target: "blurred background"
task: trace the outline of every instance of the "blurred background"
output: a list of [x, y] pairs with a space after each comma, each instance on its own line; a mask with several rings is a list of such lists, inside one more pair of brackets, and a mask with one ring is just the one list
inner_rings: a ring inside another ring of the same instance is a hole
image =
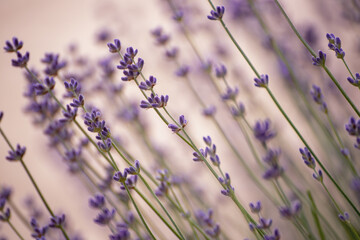
[[[211, 135], [217, 145], [224, 169], [233, 176], [237, 194], [245, 206], [263, 197], [251, 184], [240, 167], [236, 167], [236, 162], [214, 127], [201, 114], [201, 107], [194, 103], [195, 99], [181, 79], [175, 76], [176, 67], [169, 64], [163, 54], [164, 50], [156, 45], [150, 31], [160, 26], [171, 36], [172, 45], [179, 46], [181, 61], [190, 66], [193, 82], [200, 94], [211, 103], [220, 106], [219, 99], [207, 85], [200, 72], [200, 66], [172, 16], [166, 1], [156, 0], [141, 1], [113, 0], [46, 1], [40, 0], [0, 0], [0, 43], [4, 46], [5, 42], [15, 36], [24, 42], [23, 50], [30, 52], [30, 68], [42, 69], [41, 60], [45, 53], [60, 53], [60, 59], [71, 59], [76, 48], [76, 57], [88, 62], [87, 66], [96, 68], [97, 60], [110, 55], [106, 43], [118, 37], [124, 47], [133, 46], [139, 50], [139, 56], [144, 59], [146, 76], [153, 75], [158, 78], [160, 93], [170, 95], [169, 108], [175, 116], [184, 114], [189, 121], [187, 128], [199, 145], [203, 144], [201, 136]], [[42, 128], [34, 126], [32, 117], [23, 113], [28, 101], [23, 96], [26, 86], [22, 70], [11, 66], [11, 61], [15, 56], [0, 49], [0, 109], [4, 114], [1, 125], [13, 144], [19, 143], [27, 148], [25, 160], [48, 201], [56, 212], [65, 212], [71, 230], [90, 240], [105, 239], [109, 233], [107, 229], [93, 224], [96, 211], [90, 210], [87, 203], [90, 196], [76, 176], [71, 175], [56, 151], [51, 149]], [[211, 12], [207, 1], [182, 1], [185, 11], [185, 19], [202, 54], [216, 64], [225, 63], [228, 68], [230, 85], [240, 86], [240, 95], [248, 111], [251, 124], [258, 119], [270, 118], [278, 133], [278, 144], [285, 148], [285, 156], [290, 155], [301, 163], [298, 148], [303, 146], [264, 92], [253, 87], [253, 74], [223, 31], [219, 23], [209, 21], [206, 16]], [[359, 15], [352, 14], [350, 1], [330, 0], [315, 1], [307, 0], [300, 1], [282, 0], [284, 8], [302, 33], [311, 41], [315, 50], [327, 50], [327, 41], [325, 34], [329, 32], [341, 37], [349, 66], [354, 72], [359, 71], [360, 34]], [[276, 79], [285, 78], [275, 57], [269, 53], [269, 48], [258, 24], [242, 7], [241, 0], [214, 2], [227, 5], [225, 20], [250, 58], [261, 71], [270, 75], [271, 87], [281, 103], [305, 135], [323, 157], [327, 154], [312, 137], [313, 132], [305, 123], [307, 119], [293, 108], [295, 101], [288, 90], [289, 86]], [[324, 75], [312, 67], [310, 56], [295, 37], [272, 1], [260, 0], [255, 1], [271, 25], [273, 31], [290, 57], [305, 88], [314, 83], [320, 84], [328, 94], [329, 103], [334, 107], [333, 117], [341, 130], [351, 114], [350, 108], [339, 96]], [[215, 180], [210, 180], [209, 173], [192, 161], [192, 152], [169, 131], [151, 110], [141, 112], [155, 145], [183, 171], [192, 176], [209, 198], [211, 205], [223, 200]], [[5, 160], [8, 150], [6, 143], [0, 138], [0, 186], [10, 186], [13, 190], [12, 200], [19, 206], [25, 208], [25, 199], [32, 195], [37, 206], [43, 208], [40, 201], [20, 164]], [[346, 82], [347, 73], [332, 52], [328, 52], [328, 65], [358, 106], [360, 99], [358, 92]], [[136, 139], [126, 132], [127, 124], [112, 124], [112, 128], [118, 130], [127, 149], [146, 165], [153, 167], [151, 162], [146, 163], [146, 154], [137, 148]], [[238, 239], [239, 227], [245, 233], [241, 238], [249, 236], [247, 226], [236, 222], [237, 217], [230, 207], [216, 214], [219, 220], [229, 218], [233, 225], [229, 233], [232, 239]], [[245, 156], [250, 157], [250, 150], [240, 147], [246, 143], [242, 137], [232, 132], [231, 117], [223, 115], [220, 108], [219, 113], [224, 124], [228, 124], [227, 132]], [[132, 102], [139, 103], [142, 95], [130, 84], [126, 88], [126, 94]], [[17, 239], [7, 225], [0, 223], [0, 234], [12, 239]], [[88, 98], [102, 110], [110, 104], [101, 97]], [[88, 81], [95, 87], [100, 77], [96, 74]], [[28, 231], [15, 219], [20, 231], [27, 237]], [[58, 82], [56, 88], [59, 94], [63, 91], [62, 83]], [[110, 118], [111, 108], [103, 113]], [[284, 161], [285, 168], [290, 168], [291, 164]], [[275, 226], [283, 225], [280, 218]], [[339, 108], [343, 109], [337, 114]]]

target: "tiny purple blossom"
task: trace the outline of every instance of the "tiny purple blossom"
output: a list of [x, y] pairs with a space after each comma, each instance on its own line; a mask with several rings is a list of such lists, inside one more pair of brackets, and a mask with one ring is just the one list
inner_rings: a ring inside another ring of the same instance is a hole
[[237, 95], [238, 95], [239, 91], [238, 87], [233, 88], [229, 87], [228, 86], [225, 93], [221, 95], [222, 100], [235, 100]]
[[259, 201], [258, 201], [254, 204], [255, 203], [250, 203], [249, 206], [252, 213], [256, 213], [256, 214], [260, 212], [262, 208], [261, 202]]
[[12, 44], [10, 41], [6, 41], [4, 49], [5, 51], [10, 53], [11, 52], [16, 52], [22, 48], [23, 44], [23, 42], [18, 40], [18, 38], [14, 37], [12, 39]]
[[213, 116], [216, 112], [216, 107], [213, 105], [208, 106], [210, 107], [204, 108], [202, 112], [204, 116], [209, 117]]
[[218, 6], [217, 5], [216, 10], [211, 10], [210, 13], [212, 15], [208, 15], [207, 18], [210, 20], [221, 20], [223, 16], [225, 11], [225, 7], [223, 6]]
[[328, 111], [326, 102], [324, 101], [322, 93], [320, 87], [313, 85], [311, 90], [310, 93], [313, 99], [317, 104], [321, 106], [321, 110], [325, 113], [329, 112]]
[[17, 52], [17, 59], [13, 59], [12, 62], [12, 66], [17, 67], [23, 68], [26, 67], [29, 60], [30, 56], [29, 52], [26, 52], [25, 55], [23, 55], [19, 52]]
[[48, 226], [51, 228], [60, 228], [64, 225], [65, 221], [65, 214], [61, 214], [60, 216], [55, 216], [51, 217], [50, 222], [50, 224]]
[[142, 82], [140, 82], [139, 87], [140, 89], [145, 90], [149, 90], [154, 89], [152, 88], [156, 85], [156, 81], [157, 81], [155, 77], [151, 76], [150, 75], [149, 79]]
[[360, 74], [358, 73], [355, 74], [355, 79], [351, 78], [353, 77], [349, 77], [346, 79], [350, 82], [349, 83], [356, 87], [359, 87], [360, 89]]
[[102, 209], [104, 207], [105, 203], [105, 199], [104, 195], [100, 194], [96, 194], [95, 196], [89, 199], [89, 203], [90, 207], [95, 208]]
[[114, 39], [114, 43], [108, 43], [107, 45], [109, 49], [109, 52], [114, 53], [120, 52], [121, 48], [121, 43], [119, 39]]
[[135, 175], [136, 175], [140, 173], [140, 164], [138, 160], [135, 160], [134, 165], [135, 166], [130, 166], [130, 167], [125, 169], [125, 170], [128, 174]]
[[353, 117], [352, 116], [349, 120], [349, 121], [345, 126], [346, 131], [347, 131], [350, 136], [359, 136], [360, 134], [360, 119], [356, 121], [357, 120]]
[[0, 111], [0, 123], [4, 115], [3, 111]]
[[255, 83], [253, 84], [257, 87], [262, 87], [266, 88], [268, 86], [269, 78], [267, 74], [264, 75], [264, 74], [259, 77], [261, 78], [254, 78]]
[[98, 215], [94, 220], [94, 222], [100, 225], [107, 225], [114, 217], [115, 213], [115, 209], [109, 210], [108, 208], [104, 208]]
[[10, 161], [14, 161], [21, 160], [24, 155], [26, 151], [26, 147], [21, 147], [18, 143], [16, 149], [12, 150], [8, 152], [9, 155], [5, 158]]
[[346, 212], [342, 213], [344, 214], [340, 214], [338, 215], [339, 219], [343, 222], [345, 222], [349, 221], [350, 217], [348, 213]]
[[302, 156], [302, 158], [305, 164], [310, 168], [314, 169], [316, 165], [316, 163], [310, 152], [307, 147], [303, 147], [305, 148], [303, 149], [300, 148], [299, 150]]
[[180, 67], [179, 67], [175, 73], [178, 77], [186, 77], [188, 74], [190, 69], [189, 66], [185, 65], [184, 65]]
[[254, 128], [253, 126], [253, 131], [255, 138], [261, 142], [263, 144], [267, 143], [266, 142], [274, 137], [275, 137], [276, 133], [270, 127], [270, 121], [271, 120], [267, 119], [263, 121], [258, 121], [256, 122]]
[[227, 69], [226, 69], [225, 65], [220, 65], [220, 66], [215, 68], [215, 73], [217, 78], [223, 78], [225, 77], [227, 73]]
[[326, 54], [324, 52], [320, 51], [319, 50], [318, 57], [312, 57], [313, 65], [316, 66], [325, 66], [326, 56]]

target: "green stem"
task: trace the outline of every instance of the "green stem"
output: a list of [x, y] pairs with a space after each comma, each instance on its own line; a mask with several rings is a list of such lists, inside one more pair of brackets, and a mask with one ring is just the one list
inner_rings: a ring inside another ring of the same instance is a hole
[[[45, 199], [42, 193], [32, 175], [28, 169], [22, 157], [19, 160], [27, 174], [29, 178], [41, 199], [43, 203], [52, 217], [54, 217], [55, 216], [49, 205]], [[12, 145], [7, 137], [1, 128], [0, 129], [0, 133], [12, 151], [15, 151], [14, 147]], [[59, 227], [63, 234], [66, 239], [69, 240], [69, 238], [66, 232], [62, 226]]]
[[10, 221], [9, 219], [8, 221], [7, 221], [9, 225], [11, 228], [19, 238], [19, 239], [24, 240], [24, 238], [22, 236], [15, 227]]
[[319, 212], [316, 205], [314, 200], [310, 191], [307, 191], [307, 194], [311, 204], [311, 212], [314, 219], [315, 223], [317, 229], [321, 240], [325, 240], [326, 239], [325, 236], [323, 229], [322, 229], [320, 221], [318, 215]]
[[[278, 0], [274, 0], [276, 4], [286, 19], [288, 23], [292, 29], [299, 39], [311, 54], [313, 57], [317, 57], [316, 53], [314, 51], [307, 43], [299, 33], [286, 13], [280, 4]], [[347, 101], [359, 117], [360, 117], [360, 112], [356, 107], [349, 97], [340, 85], [336, 79], [332, 74], [328, 68], [324, 65], [320, 66], [322, 67], [331, 79], [343, 96]]]
[[345, 66], [353, 79], [356, 79], [352, 73], [349, 67], [348, 66], [348, 65], [344, 58], [342, 58], [342, 60]]
[[297, 135], [303, 143], [308, 149], [315, 159], [316, 161], [323, 170], [325, 174], [326, 174], [346, 200], [352, 207], [356, 213], [360, 216], [360, 213], [356, 207], [349, 198], [346, 194], [334, 179], [327, 170], [322, 163], [315, 154], [311, 148], [303, 137], [290, 119], [280, 105], [268, 87], [264, 87], [280, 111], [287, 121], [291, 126]]
[[129, 190], [127, 184], [126, 186], [125, 181], [123, 184], [127, 192], [129, 197], [135, 208], [141, 220], [149, 234], [152, 239], [156, 240], [156, 239], [152, 232], [149, 228], [146, 222], [137, 206], [137, 205], [134, 200]]

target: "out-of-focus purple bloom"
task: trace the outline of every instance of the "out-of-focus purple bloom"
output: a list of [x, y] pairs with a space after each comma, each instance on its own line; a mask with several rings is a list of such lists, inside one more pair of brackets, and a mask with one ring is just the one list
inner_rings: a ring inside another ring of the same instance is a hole
[[0, 223], [1, 221], [5, 222], [9, 221], [9, 220], [11, 216], [11, 212], [9, 208], [6, 208], [4, 212], [3, 210], [1, 214], [0, 212]]
[[270, 121], [271, 120], [267, 119], [266, 120], [262, 122], [260, 120], [256, 122], [254, 128], [253, 126], [253, 131], [255, 138], [261, 142], [263, 144], [264, 144], [269, 140], [276, 136], [276, 133], [270, 127]]
[[9, 187], [5, 187], [5, 186], [1, 188], [0, 191], [0, 199], [4, 199], [6, 200], [10, 199], [11, 193], [12, 193], [12, 189]]
[[135, 188], [138, 178], [138, 176], [137, 175], [133, 175], [129, 177], [127, 177], [127, 179], [122, 184], [120, 187], [120, 189], [124, 190], [126, 189], [125, 187], [126, 185], [129, 190], [130, 188], [130, 190]]
[[202, 150], [204, 149], [199, 149], [200, 154], [196, 152], [193, 153], [194, 158], [192, 159], [195, 161], [203, 161], [203, 158], [206, 158], [207, 154], [206, 151]]
[[16, 149], [12, 150], [8, 152], [8, 156], [5, 158], [10, 161], [14, 161], [21, 160], [24, 155], [26, 151], [26, 147], [21, 147], [18, 143]]
[[261, 203], [262, 202], [258, 201], [254, 204], [255, 203], [250, 203], [249, 206], [252, 213], [256, 213], [257, 214], [261, 211], [262, 207]]
[[23, 68], [26, 67], [29, 60], [30, 56], [29, 52], [26, 52], [25, 55], [23, 55], [19, 52], [17, 52], [17, 59], [13, 59], [12, 62], [12, 66], [17, 67]]
[[151, 34], [155, 37], [156, 41], [157, 44], [160, 45], [166, 45], [169, 40], [170, 40], [170, 36], [168, 34], [164, 34], [163, 31], [164, 30], [160, 27], [157, 28], [151, 31]]
[[320, 169], [316, 172], [318, 173], [313, 173], [313, 178], [318, 181], [321, 182], [323, 182], [323, 174], [321, 170]]
[[227, 73], [227, 69], [226, 69], [225, 65], [221, 65], [215, 68], [215, 73], [217, 78], [223, 78], [225, 77]]
[[210, 15], [209, 15], [206, 17], [210, 20], [221, 20], [223, 16], [225, 11], [225, 7], [223, 6], [217, 6], [215, 11], [213, 10], [210, 11]]
[[179, 67], [175, 73], [178, 77], [186, 77], [188, 74], [190, 70], [189, 66], [185, 65], [184, 65], [180, 67]]
[[342, 213], [344, 214], [339, 214], [338, 216], [341, 221], [345, 222], [349, 221], [350, 216], [349, 215], [347, 212]]
[[36, 239], [45, 240], [45, 236], [47, 232], [48, 228], [48, 226], [40, 227], [35, 218], [32, 218], [30, 222], [30, 224], [33, 229], [33, 234], [32, 232], [31, 236]]
[[135, 159], [134, 166], [130, 166], [130, 167], [125, 169], [126, 172], [127, 170], [128, 174], [134, 175], [138, 175], [140, 172], [140, 163], [137, 159], [136, 161]]
[[81, 88], [81, 86], [76, 79], [72, 78], [70, 78], [70, 81], [66, 81], [65, 80], [64, 85], [68, 93], [64, 95], [66, 96], [64, 97], [68, 97], [72, 98], [76, 97], [80, 94]]
[[108, 208], [104, 208], [98, 215], [94, 220], [94, 222], [100, 225], [107, 225], [113, 218], [115, 214], [115, 209], [109, 210]]
[[275, 229], [272, 235], [266, 235], [264, 236], [264, 240], [280, 240], [280, 233], [278, 229]]
[[167, 57], [171, 59], [175, 59], [178, 55], [179, 49], [176, 47], [172, 47], [174, 48], [167, 49], [165, 54], [166, 56]]
[[326, 113], [328, 112], [327, 105], [323, 98], [323, 96], [320, 87], [313, 85], [311, 90], [310, 93], [314, 101], [321, 106], [321, 110]]
[[231, 114], [235, 117], [243, 117], [245, 113], [245, 107], [243, 103], [241, 102], [239, 102], [236, 106], [232, 106], [230, 110], [231, 110]]
[[359, 136], [360, 134], [360, 118], [357, 122], [356, 119], [353, 117], [352, 116], [349, 120], [349, 121], [345, 126], [346, 131], [347, 131], [350, 136]]
[[239, 90], [236, 86], [235, 88], [227, 87], [226, 92], [221, 95], [221, 98], [224, 100], [235, 100], [239, 92]]
[[209, 117], [213, 116], [216, 112], [216, 107], [213, 105], [208, 106], [210, 107], [204, 108], [202, 112], [204, 116]]
[[66, 108], [67, 109], [63, 111], [63, 114], [64, 118], [59, 120], [61, 122], [65, 123], [70, 122], [74, 120], [75, 120], [76, 116], [77, 116], [77, 112], [78, 108], [73, 108], [69, 105], [67, 105]]
[[104, 142], [102, 141], [100, 141], [97, 143], [100, 149], [101, 150], [105, 152], [109, 152], [110, 151], [112, 146], [112, 142], [111, 138], [107, 138]]
[[266, 219], [261, 217], [259, 220], [259, 222], [257, 226], [255, 226], [259, 229], [267, 229], [271, 227], [272, 223], [272, 219]]
[[12, 52], [16, 52], [22, 48], [23, 44], [23, 42], [18, 40], [17, 36], [12, 38], [12, 44], [10, 41], [6, 41], [4, 49], [5, 51], [10, 53]]
[[95, 194], [94, 197], [90, 198], [89, 201], [89, 206], [93, 208], [102, 209], [104, 207], [105, 203], [105, 199], [104, 195], [100, 194]]
[[58, 73], [58, 71], [66, 66], [66, 61], [59, 61], [59, 54], [47, 53], [43, 59], [41, 61], [46, 64], [46, 67], [44, 71], [47, 75], [52, 76], [56, 76]]
[[291, 203], [291, 206], [287, 206], [281, 207], [279, 209], [280, 215], [285, 218], [290, 219], [297, 215], [300, 211], [302, 207], [302, 205], [300, 201], [298, 200], [296, 200]]
[[0, 123], [2, 119], [4, 114], [3, 111], [0, 111]]
[[219, 177], [219, 179], [218, 179], [221, 184], [225, 188], [221, 190], [221, 193], [226, 196], [230, 196], [231, 192], [234, 192], [234, 188], [231, 184], [231, 182], [230, 175], [227, 173], [225, 173], [225, 178]]

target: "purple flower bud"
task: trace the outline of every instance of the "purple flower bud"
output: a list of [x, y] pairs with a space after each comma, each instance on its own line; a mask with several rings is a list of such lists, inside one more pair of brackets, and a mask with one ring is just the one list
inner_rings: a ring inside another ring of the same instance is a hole
[[12, 61], [12, 66], [17, 67], [23, 68], [26, 67], [29, 60], [30, 56], [29, 52], [26, 52], [25, 55], [23, 55], [19, 52], [17, 52], [17, 57], [16, 61], [14, 58]]
[[24, 155], [26, 151], [26, 147], [21, 147], [18, 143], [17, 146], [15, 150], [12, 150], [8, 152], [9, 155], [5, 158], [10, 161], [14, 161], [21, 160]]
[[305, 164], [310, 168], [315, 169], [316, 163], [310, 152], [307, 148], [308, 147], [304, 147], [304, 149], [302, 149], [300, 148], [299, 150], [302, 156], [302, 160], [303, 159]]
[[340, 214], [338, 215], [339, 219], [343, 222], [348, 222], [350, 217], [348, 213], [346, 212], [342, 213], [344, 214]]
[[264, 88], [268, 86], [269, 78], [267, 74], [263, 75], [261, 75], [259, 80], [259, 78], [254, 78], [255, 84], [253, 84], [257, 87], [264, 87]]
[[111, 211], [107, 208], [103, 209], [102, 210], [94, 220], [94, 222], [100, 225], [107, 225], [113, 218], [115, 214], [115, 209], [112, 209]]
[[94, 197], [89, 199], [89, 203], [90, 207], [95, 208], [102, 209], [105, 204], [105, 199], [104, 195], [100, 194], [96, 194]]
[[114, 39], [114, 43], [108, 43], [107, 45], [109, 49], [109, 52], [114, 53], [120, 52], [121, 48], [121, 43], [119, 39]]
[[326, 54], [321, 51], [319, 51], [318, 55], [320, 56], [316, 57], [312, 57], [313, 65], [316, 66], [325, 66], [326, 56]]
[[356, 87], [359, 87], [360, 89], [360, 74], [358, 73], [355, 74], [355, 79], [351, 78], [353, 77], [349, 77], [346, 79], [350, 82], [349, 83]]
[[210, 106], [206, 108], [204, 108], [202, 112], [204, 116], [209, 117], [213, 116], [214, 115], [216, 111], [216, 107], [213, 105]]
[[23, 44], [23, 42], [18, 40], [16, 37], [13, 37], [12, 40], [12, 44], [10, 41], [6, 41], [4, 49], [5, 51], [10, 53], [11, 52], [16, 52], [22, 48]]
[[221, 20], [223, 16], [225, 11], [225, 7], [223, 6], [217, 6], [215, 11], [213, 10], [210, 11], [210, 14], [212, 15], [209, 15], [206, 17], [210, 20]]
[[59, 228], [63, 226], [65, 222], [65, 214], [61, 214], [60, 216], [55, 216], [51, 217], [50, 222], [50, 224], [48, 226], [51, 228]]
[[256, 213], [257, 214], [261, 211], [262, 207], [261, 203], [262, 202], [258, 201], [254, 204], [255, 203], [250, 203], [249, 206], [252, 213]]
[[215, 68], [216, 77], [218, 78], [222, 78], [226, 76], [227, 72], [227, 70], [225, 66], [226, 65], [222, 65], [220, 66]]

